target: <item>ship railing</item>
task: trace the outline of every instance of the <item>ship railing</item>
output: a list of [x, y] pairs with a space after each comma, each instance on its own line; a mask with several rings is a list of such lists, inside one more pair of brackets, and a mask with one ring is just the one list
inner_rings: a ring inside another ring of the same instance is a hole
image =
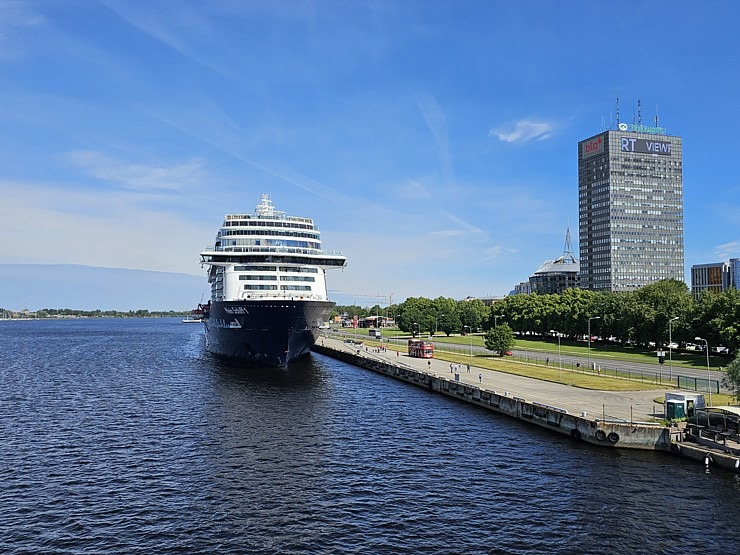
[[291, 294], [287, 292], [271, 293], [245, 292], [241, 292], [241, 300], [278, 300], [282, 301], [291, 300], [311, 300], [328, 301], [327, 297], [323, 295], [310, 293], [304, 294]]
[[313, 249], [309, 249], [289, 247], [247, 247], [241, 246], [217, 247], [210, 245], [205, 248], [203, 252], [217, 252], [221, 253], [225, 252], [248, 253], [269, 253], [292, 254], [303, 254], [315, 256], [343, 256], [342, 251], [332, 251]]
[[[225, 216], [225, 221], [246, 220], [258, 219], [261, 220], [283, 220], [304, 223], [309, 224], [313, 224], [313, 220], [310, 218], [291, 216], [284, 216], [281, 212], [277, 212], [273, 215], [265, 214], [254, 215], [256, 214], [229, 214]], [[319, 231], [317, 226], [313, 225], [313, 229]]]

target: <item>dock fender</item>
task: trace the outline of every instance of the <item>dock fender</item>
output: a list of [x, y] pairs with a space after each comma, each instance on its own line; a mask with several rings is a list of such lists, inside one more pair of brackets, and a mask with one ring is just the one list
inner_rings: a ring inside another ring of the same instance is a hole
[[595, 435], [596, 439], [600, 441], [604, 441], [607, 437], [606, 431], [599, 429], [595, 432]]
[[712, 455], [706, 455], [704, 459], [704, 463], [707, 467], [714, 462], [712, 457], [710, 456]]
[[680, 454], [681, 450], [681, 446], [677, 443], [672, 443], [671, 448], [671, 452], [673, 452], [675, 454]]
[[617, 432], [612, 432], [608, 434], [607, 438], [610, 443], [615, 444], [619, 441], [620, 438]]
[[581, 440], [581, 432], [577, 429], [575, 428], [570, 431], [570, 437], [573, 441], [577, 442]]

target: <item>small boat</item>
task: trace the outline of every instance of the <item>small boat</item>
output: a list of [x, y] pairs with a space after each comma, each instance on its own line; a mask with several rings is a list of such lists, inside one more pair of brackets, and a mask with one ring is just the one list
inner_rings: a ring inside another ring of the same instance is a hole
[[206, 313], [206, 309], [203, 304], [199, 304], [196, 308], [192, 310], [190, 316], [186, 317], [187, 318], [182, 319], [182, 323], [202, 323]]

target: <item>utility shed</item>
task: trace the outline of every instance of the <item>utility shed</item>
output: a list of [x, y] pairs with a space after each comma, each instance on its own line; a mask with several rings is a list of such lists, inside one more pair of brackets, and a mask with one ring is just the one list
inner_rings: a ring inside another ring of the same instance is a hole
[[695, 409], [704, 408], [705, 404], [704, 394], [684, 392], [665, 392], [665, 417], [669, 420], [676, 420], [693, 417]]

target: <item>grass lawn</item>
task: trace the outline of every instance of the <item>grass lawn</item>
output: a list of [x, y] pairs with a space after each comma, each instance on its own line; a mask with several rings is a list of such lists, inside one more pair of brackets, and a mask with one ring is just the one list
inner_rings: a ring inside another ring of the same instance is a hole
[[[671, 386], [659, 385], [653, 382], [645, 382], [564, 370], [560, 372], [558, 368], [527, 364], [514, 361], [509, 358], [492, 355], [477, 355], [472, 357], [472, 366], [558, 383], [589, 389], [608, 391], [628, 391], [649, 390], [659, 388], [673, 389]], [[470, 363], [470, 355], [461, 355], [445, 352], [435, 351], [435, 359], [458, 363], [464, 365]], [[386, 343], [388, 350], [398, 350], [405, 352], [405, 346], [391, 343]], [[361, 339], [366, 345], [379, 345], [379, 342], [364, 336]]]

